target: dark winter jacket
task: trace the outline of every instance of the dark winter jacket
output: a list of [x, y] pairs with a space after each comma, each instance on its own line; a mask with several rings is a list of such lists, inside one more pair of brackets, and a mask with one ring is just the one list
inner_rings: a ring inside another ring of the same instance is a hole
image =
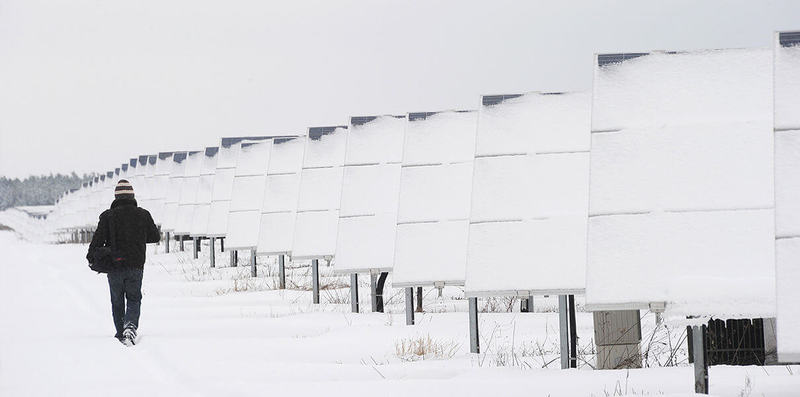
[[[88, 261], [94, 248], [104, 246], [112, 247], [111, 242], [113, 238], [113, 260], [122, 267], [130, 267], [143, 268], [146, 257], [146, 243], [155, 243], [160, 241], [160, 233], [148, 211], [137, 206], [137, 202], [132, 198], [118, 198], [113, 201], [110, 209], [103, 212], [100, 216], [98, 225], [90, 246], [87, 256]], [[113, 227], [113, 236], [110, 234]]]

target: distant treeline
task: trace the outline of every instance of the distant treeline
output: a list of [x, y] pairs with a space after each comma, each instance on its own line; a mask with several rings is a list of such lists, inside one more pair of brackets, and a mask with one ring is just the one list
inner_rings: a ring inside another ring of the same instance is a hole
[[73, 172], [69, 175], [58, 174], [46, 176], [32, 176], [21, 180], [17, 178], [11, 179], [4, 177], [0, 177], [0, 210], [17, 206], [49, 205], [53, 205], [62, 193], [70, 189], [79, 188], [83, 182], [92, 179], [95, 175], [86, 175], [80, 176]]

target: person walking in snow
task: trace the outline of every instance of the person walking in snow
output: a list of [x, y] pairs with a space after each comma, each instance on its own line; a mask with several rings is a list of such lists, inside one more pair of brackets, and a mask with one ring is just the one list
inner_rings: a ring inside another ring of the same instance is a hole
[[139, 320], [142, 295], [141, 290], [147, 243], [156, 243], [160, 241], [160, 233], [149, 212], [137, 205], [132, 186], [126, 179], [118, 180], [115, 190], [115, 199], [109, 208], [100, 215], [97, 228], [89, 247], [88, 260], [93, 263], [100, 247], [110, 247], [110, 268], [107, 273], [111, 299], [113, 321], [116, 329], [115, 337], [127, 345], [135, 344]]

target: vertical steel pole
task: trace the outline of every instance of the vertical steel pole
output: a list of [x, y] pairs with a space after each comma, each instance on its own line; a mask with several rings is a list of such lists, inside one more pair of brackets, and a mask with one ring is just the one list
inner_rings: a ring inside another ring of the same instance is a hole
[[278, 258], [279, 276], [279, 289], [285, 289], [286, 287], [286, 283], [285, 260], [285, 255], [281, 254]]
[[257, 277], [257, 264], [256, 249], [251, 249], [250, 252], [250, 257], [251, 273], [251, 277]]
[[570, 368], [577, 368], [577, 332], [576, 317], [574, 295], [568, 295], [569, 313], [569, 319], [570, 341]]
[[373, 313], [378, 311], [377, 308], [377, 273], [370, 271], [370, 283], [371, 305], [371, 310]]
[[695, 393], [708, 394], [708, 369], [705, 344], [706, 330], [706, 325], [698, 325], [696, 326], [692, 326], [692, 350], [694, 362]]
[[181, 252], [184, 252], [185, 249], [184, 244], [184, 236], [182, 235], [178, 235], [179, 244], [179, 248]]
[[405, 301], [406, 321], [406, 325], [414, 325], [415, 320], [414, 317], [414, 287], [406, 287], [405, 290]]
[[358, 273], [352, 273], [350, 279], [351, 304], [351, 310], [354, 314], [359, 312], [359, 306], [358, 283]]
[[224, 237], [220, 237], [220, 252], [225, 252], [224, 243]]
[[198, 259], [198, 255], [200, 251], [200, 249], [199, 245], [200, 241], [198, 237], [196, 237], [194, 238], [193, 257], [194, 259]]
[[468, 298], [469, 310], [470, 343], [470, 353], [480, 353], [479, 339], [478, 314], [477, 297], [471, 297], [473, 298]]
[[210, 260], [210, 267], [213, 268], [215, 267], [215, 238], [211, 236], [210, 241], [210, 246], [209, 250]]
[[558, 295], [559, 309], [559, 327], [561, 368], [564, 369], [569, 368], [569, 341], [568, 310], [568, 300], [566, 295]]
[[165, 251], [166, 253], [170, 253], [170, 232], [165, 232]]
[[230, 266], [232, 267], [236, 267], [237, 265], [237, 251], [235, 250], [230, 250]]
[[423, 313], [423, 287], [417, 287], [417, 291], [416, 292], [417, 296], [416, 301], [416, 311], [421, 313], [422, 311]]
[[313, 304], [319, 304], [320, 299], [319, 298], [319, 259], [312, 259], [312, 292]]
[[533, 312], [533, 298], [532, 296], [529, 296], [522, 298], [520, 304], [520, 311], [523, 312]]

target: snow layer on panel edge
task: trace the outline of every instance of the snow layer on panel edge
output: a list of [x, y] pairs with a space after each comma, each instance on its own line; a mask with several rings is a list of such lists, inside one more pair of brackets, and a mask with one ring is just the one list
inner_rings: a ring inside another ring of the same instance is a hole
[[337, 229], [339, 217], [338, 211], [333, 210], [331, 211], [299, 212], [296, 218], [292, 251], [293, 258], [303, 258], [318, 257], [329, 258], [333, 257], [336, 251]]
[[435, 164], [459, 162], [472, 162], [475, 150], [475, 136], [477, 125], [477, 112], [473, 111], [462, 112], [446, 111], [427, 116], [424, 120], [408, 121], [405, 134], [405, 141], [403, 149], [403, 165], [430, 164]]
[[723, 122], [728, 123], [744, 122], [763, 119], [772, 113], [772, 51], [768, 48], [745, 49], [705, 50], [670, 54], [666, 53], [654, 53], [619, 63], [595, 67], [592, 114], [592, 131], [616, 130], [638, 126], [671, 124], [676, 125]]
[[348, 130], [345, 128], [336, 128], [333, 132], [321, 135], [318, 139], [306, 139], [306, 145], [303, 162], [303, 168], [330, 167], [342, 166], [344, 163], [345, 152], [347, 141]]
[[301, 137], [279, 138], [273, 140], [268, 169], [268, 175], [290, 173], [298, 173], [302, 166], [303, 156], [306, 136]]
[[393, 267], [396, 233], [396, 214], [380, 214], [370, 216], [344, 217], [339, 219], [336, 247], [336, 259], [334, 263], [334, 269], [339, 272], [354, 271], [352, 272], [367, 271], [371, 269], [389, 269]]
[[240, 150], [241, 146], [241, 140], [226, 147], [226, 146], [220, 144], [218, 152], [216, 156], [217, 160], [216, 165], [218, 171], [217, 172], [221, 169], [235, 168], [236, 166], [238, 154]]
[[588, 128], [590, 117], [591, 98], [589, 93], [578, 92], [555, 94], [528, 93], [516, 98], [507, 99], [499, 104], [481, 107], [476, 140], [476, 156], [512, 154], [517, 153], [542, 153], [584, 151], [589, 151], [589, 139]]
[[247, 249], [257, 247], [260, 225], [260, 210], [251, 210], [249, 211], [229, 212], [227, 231], [225, 242], [226, 248], [235, 249]]
[[556, 293], [567, 290], [581, 290], [585, 289], [586, 235], [586, 218], [574, 217], [554, 217], [549, 219], [502, 222], [489, 222], [470, 225], [468, 260], [466, 271], [466, 293], [497, 291], [536, 291], [540, 293]]
[[774, 80], [774, 96], [775, 100], [774, 119], [774, 124], [776, 129], [800, 129], [800, 115], [797, 111], [798, 106], [800, 106], [800, 46], [782, 47], [776, 43], [775, 51]]
[[776, 259], [777, 267], [776, 271], [777, 293], [777, 342], [779, 361], [784, 362], [795, 362], [800, 360], [800, 304], [800, 291], [797, 287], [800, 280], [800, 238], [787, 238], [776, 241]]
[[403, 145], [406, 122], [406, 117], [378, 116], [373, 120], [361, 125], [351, 125], [348, 133], [345, 164], [374, 164], [399, 163], [402, 159]]
[[241, 176], [263, 175], [266, 174], [270, 156], [272, 140], [263, 140], [261, 141], [243, 141], [240, 145], [240, 150], [237, 159], [235, 176]]
[[461, 220], [431, 223], [403, 224], [397, 225], [397, 238], [395, 250], [393, 277], [393, 285], [418, 285], [422, 283], [447, 282], [454, 284], [463, 285], [465, 278], [468, 233], [469, 225], [468, 220]]
[[686, 315], [711, 315], [724, 318], [772, 317], [775, 311], [774, 220], [774, 210], [727, 211], [600, 216], [589, 218], [588, 261], [586, 295], [587, 305], [621, 305], [631, 303], [667, 302], [667, 310], [673, 314]]

